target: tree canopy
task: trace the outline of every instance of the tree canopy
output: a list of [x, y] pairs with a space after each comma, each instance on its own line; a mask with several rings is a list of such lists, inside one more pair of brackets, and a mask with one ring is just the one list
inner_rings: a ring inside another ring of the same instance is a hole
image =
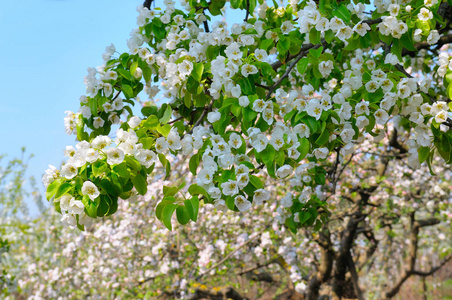
[[[180, 1], [164, 0], [163, 9], [151, 7], [150, 1], [138, 8], [137, 27], [127, 42], [129, 52], [117, 53], [111, 44], [103, 55], [104, 65], [89, 69], [85, 81], [88, 93], [81, 97], [79, 113], [68, 112], [65, 123], [67, 133], [76, 135], [78, 143], [65, 149], [68, 160], [60, 169], [51, 167], [43, 178], [47, 199], [52, 199], [65, 224], [84, 230], [90, 227], [95, 219], [115, 214], [121, 199], [131, 202], [149, 193], [149, 183], [162, 178], [170, 179], [173, 170], [181, 170], [185, 180], [169, 182], [162, 187], [162, 194], [155, 207], [155, 216], [170, 230], [174, 227], [173, 216], [182, 225], [197, 221], [203, 205], [243, 213], [269, 203], [276, 205], [273, 219], [295, 234], [300, 228], [312, 233], [323, 257], [306, 284], [308, 298], [316, 299], [322, 284], [331, 279], [333, 294], [342, 297], [346, 274], [350, 274], [355, 295], [361, 297], [356, 268], [361, 269], [368, 261], [359, 266], [357, 250], [352, 250], [360, 233], [366, 239], [367, 255], [371, 258], [378, 245], [374, 230], [389, 227], [387, 234], [391, 235], [396, 224], [406, 224], [409, 250], [406, 266], [383, 296], [392, 298], [409, 276], [427, 274], [416, 269], [420, 230], [444, 221], [449, 217], [448, 207], [450, 174], [446, 166], [452, 162], [452, 126], [451, 111], [452, 85], [451, 34], [452, 10], [450, 1], [308, 1], [281, 3], [250, 0], [235, 1]], [[230, 11], [243, 14], [243, 22], [230, 25], [220, 19]], [[156, 167], [165, 170], [165, 174], [155, 173]], [[345, 223], [343, 227], [334, 225], [339, 219]], [[133, 106], [143, 105], [139, 114]], [[160, 97], [164, 103], [156, 104]]]

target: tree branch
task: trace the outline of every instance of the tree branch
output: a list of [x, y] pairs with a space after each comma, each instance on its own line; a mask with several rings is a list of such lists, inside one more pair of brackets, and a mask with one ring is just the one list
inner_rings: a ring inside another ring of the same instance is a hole
[[417, 253], [419, 236], [419, 229], [423, 227], [436, 225], [440, 222], [439, 219], [433, 218], [421, 220], [415, 220], [415, 212], [410, 213], [411, 223], [411, 229], [409, 233], [409, 237], [410, 243], [408, 251], [409, 255], [405, 263], [405, 268], [402, 273], [399, 279], [393, 287], [386, 293], [386, 297], [389, 299], [395, 296], [399, 291], [404, 282], [412, 275], [414, 274], [414, 269], [417, 257]]
[[153, 1], [154, 0], [145, 0], [144, 4], [143, 5], [144, 7], [149, 9], [150, 11], [150, 7]]
[[358, 276], [353, 259], [350, 252], [349, 252], [347, 256], [347, 260], [348, 266], [350, 272], [353, 285], [356, 296], [358, 300], [364, 300], [364, 297], [361, 290], [359, 286], [358, 280]]
[[317, 271], [311, 278], [308, 283], [307, 290], [307, 300], [317, 300], [319, 297], [319, 292], [321, 285], [329, 279], [332, 271], [335, 254], [332, 248], [330, 234], [325, 230], [320, 232], [318, 237], [316, 238], [316, 242], [320, 245], [321, 249], [321, 259], [320, 264]]
[[249, 10], [250, 6], [250, 1], [248, 0], [246, 0], [246, 13], [244, 21], [247, 22], [248, 20], [248, 19], [250, 12]]
[[440, 269], [448, 262], [452, 259], [452, 255], [450, 255], [444, 259], [438, 266], [434, 267], [432, 267], [429, 271], [425, 271], [413, 270], [411, 274], [423, 277], [424, 277], [432, 275]]
[[[276, 83], [272, 85], [269, 89], [267, 96], [267, 101], [271, 96], [271, 95], [275, 89], [279, 86], [284, 79], [287, 78], [290, 73], [296, 65], [299, 60], [307, 54], [307, 50], [304, 50], [300, 52], [293, 58], [294, 59], [291, 63], [287, 68], [285, 72]], [[319, 44], [311, 47], [307, 47], [313, 44], [309, 44], [306, 48], [311, 49], [317, 49], [325, 43], [327, 42], [323, 39], [321, 44]], [[288, 61], [291, 60], [291, 59], [288, 59]]]
[[266, 230], [268, 226], [266, 227], [254, 236], [252, 237], [247, 241], [230, 252], [222, 259], [216, 264], [211, 267], [203, 273], [199, 275], [195, 278], [196, 282], [198, 280], [206, 274], [211, 273], [209, 272], [213, 270], [216, 268], [221, 265], [226, 261], [236, 252], [250, 243], [258, 237]]

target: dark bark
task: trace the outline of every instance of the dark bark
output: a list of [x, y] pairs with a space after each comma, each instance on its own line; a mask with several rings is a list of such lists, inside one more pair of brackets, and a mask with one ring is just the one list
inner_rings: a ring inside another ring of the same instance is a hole
[[319, 235], [316, 241], [321, 246], [321, 251], [320, 264], [317, 271], [310, 279], [308, 283], [306, 294], [308, 300], [315, 300], [319, 299], [319, 291], [322, 284], [329, 280], [332, 271], [335, 254], [332, 248], [330, 236], [327, 231], [319, 232]]

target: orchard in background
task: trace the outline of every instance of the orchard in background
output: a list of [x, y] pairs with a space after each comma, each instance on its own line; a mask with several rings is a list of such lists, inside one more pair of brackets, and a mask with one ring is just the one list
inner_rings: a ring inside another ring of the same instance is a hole
[[[60, 169], [51, 167], [43, 178], [47, 198], [52, 199], [65, 224], [84, 230], [97, 218], [114, 214], [122, 198], [131, 202], [148, 193], [148, 183], [171, 176], [172, 170], [180, 168], [187, 179], [180, 183], [172, 181], [164, 185], [154, 214], [171, 231], [173, 215], [181, 225], [198, 221], [198, 213], [204, 205], [242, 213], [272, 204], [276, 212], [267, 223], [276, 222], [296, 235], [303, 229], [321, 251], [314, 261], [315, 267], [292, 279], [308, 299], [317, 299], [323, 285], [329, 285], [334, 298], [346, 296], [348, 280], [355, 297], [363, 298], [359, 273], [377, 263], [372, 257], [384, 237], [375, 234], [384, 230], [389, 251], [398, 226], [403, 225], [406, 246], [403, 265], [389, 264], [382, 270], [387, 276], [395, 274], [380, 297], [392, 298], [411, 275], [428, 276], [450, 260], [449, 247], [437, 254], [439, 261], [427, 271], [419, 270], [420, 236], [433, 225], [449, 224], [450, 172], [447, 167], [452, 161], [451, 99], [452, 93], [452, 62], [450, 54], [452, 6], [446, 1], [382, 1], [366, 2], [306, 1], [281, 4], [251, 1], [231, 1], [229, 5], [243, 14], [244, 22], [230, 26], [216, 19], [226, 13], [225, 1], [182, 1], [179, 6], [166, 0], [163, 8], [139, 7], [138, 27], [128, 41], [129, 53], [116, 53], [112, 44], [103, 55], [105, 65], [91, 69], [85, 80], [87, 95], [80, 98], [79, 113], [68, 112], [65, 122], [67, 132], [77, 136], [78, 143], [65, 149], [68, 160]], [[139, 101], [139, 96], [150, 98], [137, 117], [132, 109]], [[157, 107], [152, 101], [163, 96], [167, 102]], [[156, 167], [165, 170], [165, 174], [155, 172]], [[369, 285], [369, 293], [378, 289]]]

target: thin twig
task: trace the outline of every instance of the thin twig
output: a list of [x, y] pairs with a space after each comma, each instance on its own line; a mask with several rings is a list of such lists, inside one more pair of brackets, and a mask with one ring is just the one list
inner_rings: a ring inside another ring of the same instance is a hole
[[196, 282], [198, 280], [206, 274], [210, 273], [213, 270], [224, 263], [226, 261], [235, 253], [239, 250], [244, 247], [250, 243], [262, 234], [269, 226], [266, 226], [265, 228], [252, 237], [247, 241], [230, 252], [222, 259], [216, 264], [211, 267], [203, 273], [199, 275], [195, 278]]
[[249, 11], [250, 5], [250, 1], [248, 0], [246, 0], [246, 15], [244, 21], [246, 22], [248, 21], [249, 13], [250, 13]]

